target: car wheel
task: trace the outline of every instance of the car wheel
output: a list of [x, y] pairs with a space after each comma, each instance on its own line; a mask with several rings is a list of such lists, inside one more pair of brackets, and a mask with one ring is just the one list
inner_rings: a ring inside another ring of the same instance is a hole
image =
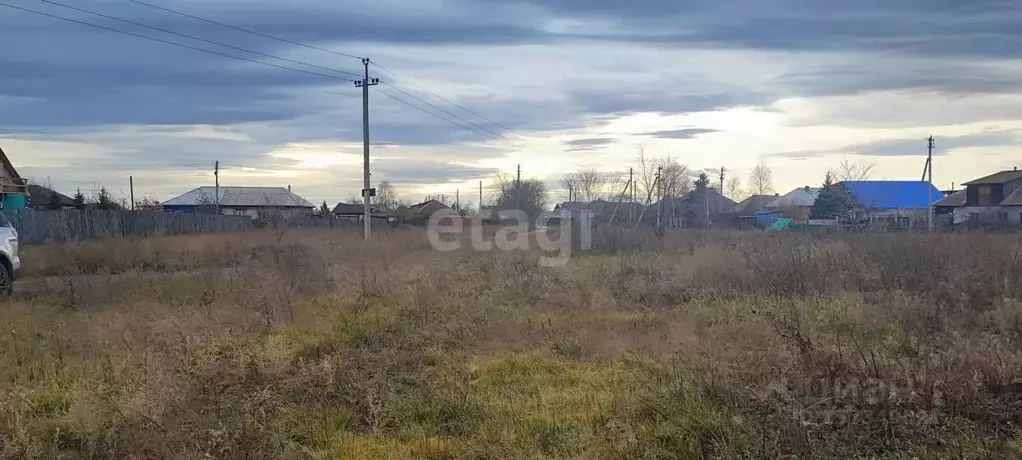
[[12, 293], [13, 289], [13, 282], [11, 273], [9, 268], [4, 264], [0, 264], [0, 298], [5, 298], [9, 297]]

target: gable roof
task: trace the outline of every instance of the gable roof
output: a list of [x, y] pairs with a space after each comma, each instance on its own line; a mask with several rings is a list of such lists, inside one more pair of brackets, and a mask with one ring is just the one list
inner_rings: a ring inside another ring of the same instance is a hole
[[805, 187], [800, 187], [782, 196], [778, 197], [771, 203], [766, 206], [769, 209], [781, 209], [791, 207], [812, 207], [820, 193], [821, 188]]
[[1002, 206], [1022, 206], [1022, 187], [1021, 187], [1015, 191], [1015, 192], [999, 204]]
[[74, 199], [46, 187], [34, 184], [28, 184], [27, 189], [29, 196], [29, 205], [32, 207], [47, 207], [55, 203], [59, 206], [74, 206]]
[[[331, 212], [332, 214], [355, 215], [362, 215], [364, 212], [364, 204], [338, 203]], [[375, 211], [371, 207], [371, 212]]]
[[967, 188], [954, 193], [934, 203], [934, 207], [964, 207], [967, 202]]
[[[702, 202], [700, 199], [700, 191], [692, 190], [679, 197], [667, 197], [662, 200], [665, 206], [678, 210], [682, 210], [697, 203], [702, 207]], [[737, 203], [719, 193], [716, 189], [707, 188], [710, 211], [714, 213], [730, 213]], [[659, 206], [659, 201], [651, 205], [655, 207]]]
[[5, 152], [0, 147], [0, 163], [2, 163], [2, 167], [7, 170], [12, 179], [18, 179], [22, 178], [8, 158]]
[[1018, 180], [1022, 180], [1022, 171], [1014, 170], [1009, 170], [1007, 171], [1003, 171], [978, 179], [962, 184], [965, 185], [988, 185], [1001, 184]]
[[408, 206], [397, 210], [396, 213], [406, 218], [415, 217], [419, 218], [432, 216], [435, 212], [446, 209], [454, 211], [450, 207], [437, 200], [429, 200], [424, 202]]
[[778, 199], [778, 196], [772, 195], [754, 195], [735, 205], [732, 212], [738, 214], [754, 215], [758, 211], [762, 211], [773, 202]]
[[[283, 187], [230, 187], [220, 186], [219, 191], [219, 206], [236, 207], [285, 207], [316, 208], [313, 204]], [[190, 191], [182, 195], [166, 201], [161, 205], [166, 206], [200, 206], [206, 204], [215, 204], [216, 188], [212, 186], [203, 186]]]
[[935, 202], [943, 197], [943, 193], [931, 184], [919, 181], [890, 181], [876, 180], [874, 181], [843, 181], [838, 184], [845, 187], [862, 206], [875, 209], [921, 209], [927, 207], [928, 195]]

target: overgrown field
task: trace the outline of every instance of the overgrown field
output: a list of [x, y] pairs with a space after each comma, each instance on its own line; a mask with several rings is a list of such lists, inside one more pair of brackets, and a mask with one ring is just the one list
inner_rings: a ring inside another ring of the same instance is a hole
[[783, 458], [882, 459], [1001, 459], [1022, 457], [1022, 241], [1018, 234], [884, 235], [720, 234], [681, 233], [661, 241], [642, 235], [604, 232], [591, 250], [560, 268], [542, 267], [534, 252], [434, 252], [419, 233], [400, 229], [380, 236], [369, 248], [362, 247], [359, 234], [321, 231], [266, 232], [97, 242], [25, 248], [26, 275], [13, 299], [0, 304], [0, 458], [133, 459], [307, 459], [760, 459]]

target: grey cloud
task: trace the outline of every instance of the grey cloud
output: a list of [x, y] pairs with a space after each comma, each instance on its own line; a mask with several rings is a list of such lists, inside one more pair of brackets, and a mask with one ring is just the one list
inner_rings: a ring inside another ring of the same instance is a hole
[[389, 180], [397, 186], [401, 186], [412, 183], [417, 184], [435, 184], [482, 179], [491, 177], [499, 171], [495, 168], [479, 167], [450, 163], [402, 159], [389, 160], [374, 162], [372, 168], [376, 180]]
[[563, 143], [566, 147], [566, 151], [587, 151], [594, 150], [600, 147], [612, 144], [616, 141], [612, 138], [581, 138], [567, 141]]
[[719, 132], [720, 131], [715, 129], [693, 128], [682, 128], [682, 129], [658, 131], [641, 133], [641, 135], [646, 136], [669, 139], [693, 139], [702, 135]]
[[[850, 145], [830, 149], [808, 150], [772, 153], [767, 156], [780, 157], [796, 160], [802, 160], [831, 155], [884, 156], [890, 157], [903, 156], [917, 156], [922, 157], [927, 154], [926, 138], [897, 138]], [[945, 155], [962, 148], [987, 147], [1014, 145], [1022, 141], [1022, 136], [1019, 131], [987, 131], [978, 133], [959, 136], [945, 137], [937, 137], [934, 155]]]
[[[936, 143], [935, 155], [947, 154], [957, 149], [975, 147], [987, 147], [1017, 144], [1021, 138], [1017, 131], [993, 131], [946, 138], [937, 138]], [[845, 151], [853, 154], [875, 156], [921, 156], [926, 154], [926, 139], [891, 139], [846, 147]]]

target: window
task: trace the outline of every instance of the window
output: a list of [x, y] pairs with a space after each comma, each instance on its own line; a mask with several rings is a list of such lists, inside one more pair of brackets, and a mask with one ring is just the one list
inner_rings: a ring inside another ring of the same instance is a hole
[[0, 213], [0, 228], [9, 228], [13, 226], [6, 216], [1, 212]]
[[978, 205], [995, 205], [999, 203], [995, 200], [993, 187], [990, 185], [982, 185], [978, 187]]

